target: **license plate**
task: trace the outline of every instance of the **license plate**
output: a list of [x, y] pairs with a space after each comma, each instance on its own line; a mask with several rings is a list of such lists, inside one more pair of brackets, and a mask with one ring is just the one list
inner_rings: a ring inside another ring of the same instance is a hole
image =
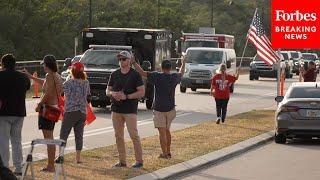
[[199, 84], [203, 84], [203, 80], [196, 80], [196, 83]]
[[320, 110], [307, 110], [307, 116], [310, 117], [320, 117]]

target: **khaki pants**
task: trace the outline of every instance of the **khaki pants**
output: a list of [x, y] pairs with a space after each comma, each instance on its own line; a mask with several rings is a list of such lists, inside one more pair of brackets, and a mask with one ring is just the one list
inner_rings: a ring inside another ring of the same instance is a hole
[[137, 125], [137, 115], [135, 114], [124, 114], [120, 113], [112, 112], [112, 116], [113, 126], [115, 131], [115, 135], [117, 147], [119, 155], [119, 161], [122, 163], [126, 163], [126, 149], [124, 139], [124, 124], [126, 124], [129, 134], [134, 146], [135, 156], [136, 161], [141, 163], [143, 162], [142, 157], [142, 150], [140, 138], [138, 134]]

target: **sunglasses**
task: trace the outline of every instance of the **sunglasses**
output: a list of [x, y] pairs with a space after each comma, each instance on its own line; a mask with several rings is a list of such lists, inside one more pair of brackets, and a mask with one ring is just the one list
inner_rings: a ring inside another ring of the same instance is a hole
[[120, 58], [117, 60], [122, 61], [126, 61], [128, 59], [126, 58]]

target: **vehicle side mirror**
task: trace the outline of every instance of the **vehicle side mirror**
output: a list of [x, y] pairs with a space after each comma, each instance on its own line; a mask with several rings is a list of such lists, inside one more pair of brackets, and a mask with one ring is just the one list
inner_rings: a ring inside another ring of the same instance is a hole
[[228, 67], [226, 68], [231, 68], [231, 61], [227, 61], [226, 66]]
[[151, 71], [152, 67], [151, 69], [151, 63], [148, 61], [143, 61], [142, 66], [141, 66], [144, 71]]
[[285, 96], [277, 96], [275, 99], [275, 101], [279, 103], [283, 101], [284, 97]]

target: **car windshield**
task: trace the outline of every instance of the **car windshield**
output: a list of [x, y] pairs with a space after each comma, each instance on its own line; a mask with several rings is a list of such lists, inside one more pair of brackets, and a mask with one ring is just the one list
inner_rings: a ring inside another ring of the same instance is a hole
[[299, 53], [295, 52], [291, 52], [291, 57], [295, 59], [299, 58]]
[[219, 64], [221, 63], [224, 56], [223, 55], [223, 51], [215, 51], [197, 50], [189, 50], [187, 54], [187, 63], [205, 64]]
[[75, 56], [72, 60], [71, 62], [73, 63], [76, 62], [80, 61], [80, 60], [82, 56]]
[[81, 59], [80, 61], [85, 65], [90, 66], [119, 66], [119, 64], [116, 56], [119, 52], [120, 51], [108, 50], [90, 50], [86, 52], [85, 53]]
[[294, 87], [290, 92], [288, 96], [288, 98], [320, 98], [320, 88], [314, 87]]
[[307, 60], [311, 60], [312, 61], [316, 60], [316, 56], [311, 54], [302, 54], [303, 59]]
[[218, 47], [218, 43], [215, 41], [187, 41], [186, 44], [186, 49], [190, 47]]
[[284, 59], [285, 60], [289, 60], [288, 54], [286, 53], [281, 53]]

